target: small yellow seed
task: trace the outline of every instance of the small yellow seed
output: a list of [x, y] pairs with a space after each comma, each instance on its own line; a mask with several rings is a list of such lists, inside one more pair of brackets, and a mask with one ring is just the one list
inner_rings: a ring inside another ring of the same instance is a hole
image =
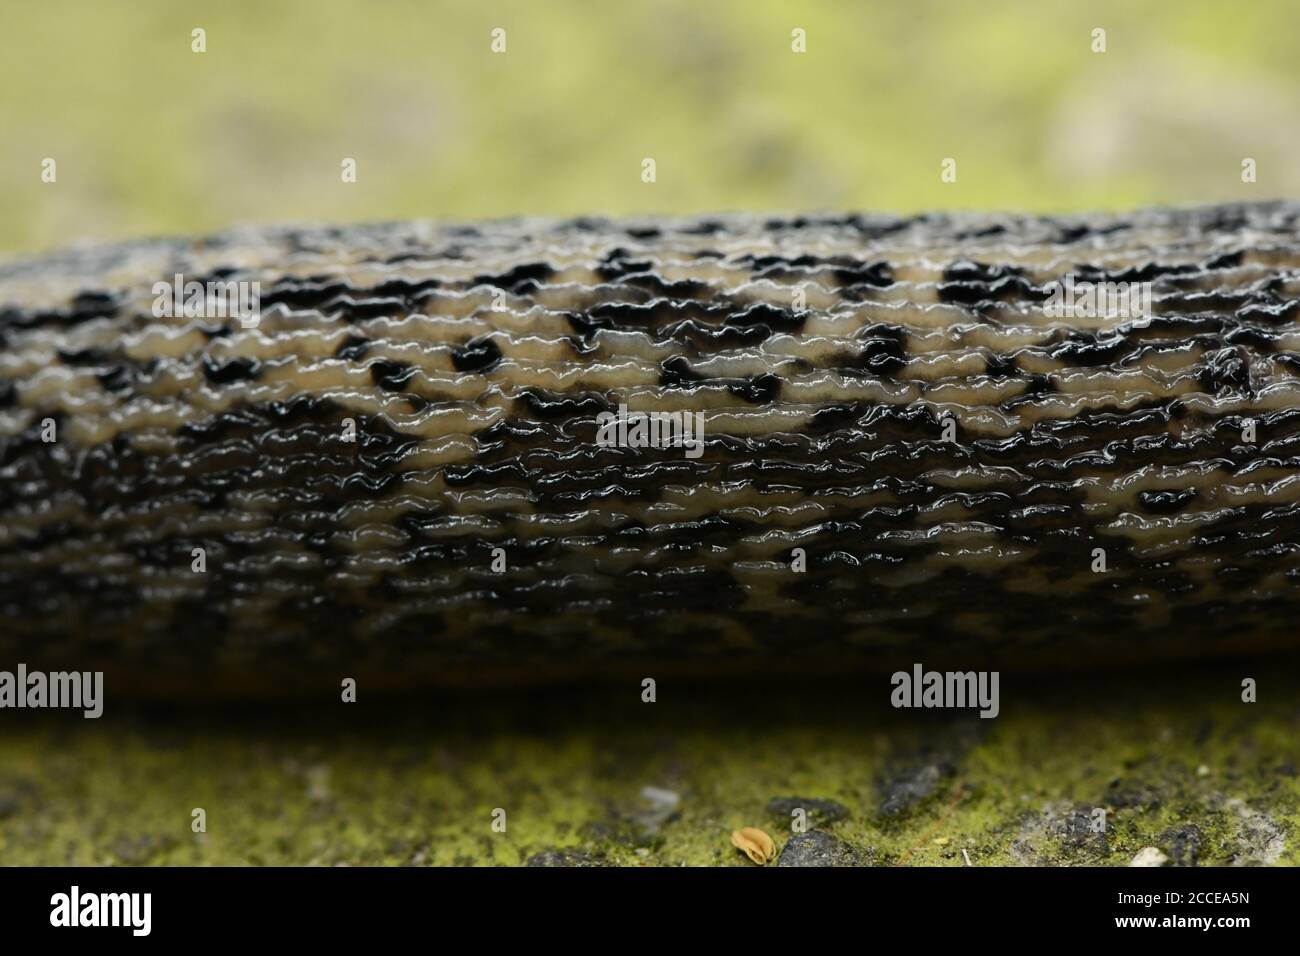
[[742, 851], [756, 864], [763, 865], [772, 860], [776, 855], [776, 847], [772, 838], [761, 829], [749, 827], [731, 833], [731, 843]]

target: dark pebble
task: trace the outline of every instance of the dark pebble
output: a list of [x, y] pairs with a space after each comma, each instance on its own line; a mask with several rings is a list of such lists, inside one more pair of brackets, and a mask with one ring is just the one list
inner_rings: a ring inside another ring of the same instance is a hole
[[852, 867], [865, 865], [862, 855], [850, 845], [820, 830], [794, 835], [786, 844], [777, 861], [779, 867]]
[[767, 806], [767, 811], [785, 827], [789, 827], [792, 821], [792, 815], [795, 810], [801, 808], [805, 811], [810, 822], [819, 826], [831, 824], [848, 817], [848, 809], [835, 801], [825, 799], [801, 797], [783, 797], [772, 799]]
[[1192, 867], [1197, 865], [1200, 850], [1204, 837], [1196, 824], [1187, 824], [1164, 831], [1159, 838], [1159, 847], [1168, 857], [1171, 864], [1175, 866]]
[[911, 808], [933, 794], [941, 781], [951, 771], [946, 765], [939, 763], [928, 763], [912, 767], [888, 777], [880, 783], [881, 803], [881, 813], [887, 816], [896, 816]]

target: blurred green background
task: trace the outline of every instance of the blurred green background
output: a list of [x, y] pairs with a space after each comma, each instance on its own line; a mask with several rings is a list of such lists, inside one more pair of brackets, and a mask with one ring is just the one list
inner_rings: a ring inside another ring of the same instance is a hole
[[[1300, 195], [1298, 103], [1300, 5], [1293, 0], [1241, 3], [985, 0], [977, 3], [736, 0], [484, 0], [477, 2], [178, 0], [8, 1], [0, 9], [0, 112], [4, 130], [0, 250], [26, 252], [87, 240], [206, 231], [236, 223], [549, 214], [839, 209], [1010, 208], [1061, 210]], [[939, 162], [950, 155], [959, 161], [956, 184], [940, 183]], [[358, 160], [358, 183], [340, 182], [342, 158]], [[1258, 183], [1241, 183], [1241, 159], [1258, 160]], [[57, 159], [58, 183], [41, 183], [42, 158]], [[488, 49], [494, 26], [508, 31], [504, 55]], [[791, 52], [791, 29], [807, 30], [807, 54]], [[207, 53], [191, 53], [193, 27], [207, 30]], [[1092, 28], [1107, 30], [1107, 53], [1091, 52]], [[641, 182], [641, 160], [656, 159], [658, 182]]]

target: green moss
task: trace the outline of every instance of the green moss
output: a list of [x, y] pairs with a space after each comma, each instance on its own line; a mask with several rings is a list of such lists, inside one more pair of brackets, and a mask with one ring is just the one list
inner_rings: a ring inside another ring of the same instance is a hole
[[[1300, 697], [1295, 679], [1266, 678], [1258, 704], [1241, 703], [1235, 674], [1221, 671], [1162, 679], [1049, 681], [1004, 675], [999, 719], [936, 719], [875, 706], [887, 696], [879, 687], [789, 687], [762, 683], [731, 690], [660, 683], [658, 704], [642, 704], [637, 683], [623, 690], [558, 688], [521, 694], [441, 695], [394, 704], [340, 704], [330, 709], [109, 713], [101, 721], [7, 711], [0, 756], [0, 864], [519, 864], [550, 848], [570, 848], [611, 864], [751, 865], [729, 843], [729, 833], [742, 826], [762, 826], [783, 846], [790, 826], [766, 809], [775, 797], [834, 799], [851, 812], [827, 828], [878, 865], [964, 865], [963, 849], [973, 864], [1125, 864], [1144, 846], [1158, 846], [1172, 857], [1179, 827], [1204, 864], [1275, 862], [1296, 865], [1300, 829]], [[680, 797], [672, 820], [646, 822], [643, 786], [673, 791]], [[910, 781], [915, 802], [888, 816], [882, 807]], [[1086, 827], [1095, 808], [1107, 810], [1104, 838]], [[207, 810], [207, 833], [191, 833], [191, 809]], [[506, 832], [491, 829], [495, 808], [506, 810]]]
[[[102, 0], [70, 12], [61, 4], [8, 4], [5, 13], [6, 56], [0, 59], [0, 110], [12, 148], [0, 153], [7, 214], [0, 219], [0, 249], [27, 252], [77, 241], [206, 232], [244, 221], [353, 221], [396, 218], [840, 208], [911, 210], [930, 208], [1080, 209], [1286, 196], [1300, 191], [1299, 130], [1285, 121], [1300, 68], [1292, 45], [1299, 11], [1289, 0], [1189, 5], [1178, 0], [1104, 0], [1070, 5], [988, 0], [969, 10], [936, 0], [885, 3], [666, 0], [593, 6], [585, 0], [488, 3], [332, 0], [327, 14], [314, 0], [235, 0], [193, 8], [160, 0]], [[1239, 182], [1243, 154], [1259, 160], [1259, 184]], [[639, 163], [648, 155], [658, 160], [657, 183], [642, 183]], [[941, 158], [958, 159], [958, 182], [940, 182]], [[489, 52], [490, 30], [508, 30], [507, 53]], [[58, 160], [58, 184], [40, 182], [44, 157]], [[358, 160], [358, 182], [341, 183], [342, 158]], [[807, 54], [789, 50], [794, 27], [807, 30]], [[194, 27], [207, 29], [207, 53], [190, 52]], [[1091, 31], [1107, 29], [1107, 53], [1091, 53]]]

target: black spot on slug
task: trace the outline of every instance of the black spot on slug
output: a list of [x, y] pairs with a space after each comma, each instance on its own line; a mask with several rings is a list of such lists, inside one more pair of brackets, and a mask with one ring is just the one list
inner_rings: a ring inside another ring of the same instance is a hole
[[1215, 257], [1206, 263], [1206, 269], [1221, 269], [1234, 268], [1240, 266], [1243, 260], [1243, 252], [1239, 250], [1234, 252], [1222, 254]]
[[430, 254], [426, 252], [403, 252], [391, 256], [383, 261], [387, 264], [397, 264], [412, 261], [418, 261], [429, 258]]
[[856, 359], [856, 366], [878, 376], [892, 375], [906, 364], [905, 347], [906, 332], [900, 327], [880, 324], [867, 327], [858, 333], [863, 346]]
[[805, 324], [805, 318], [789, 310], [782, 309], [766, 303], [757, 303], [727, 316], [723, 325], [735, 329], [748, 329], [765, 328], [770, 332], [793, 332], [799, 330]]
[[582, 341], [588, 341], [597, 330], [609, 328], [613, 325], [611, 319], [605, 316], [594, 316], [586, 313], [576, 312], [566, 313], [566, 319]]
[[528, 388], [520, 391], [520, 397], [530, 413], [541, 419], [554, 420], [568, 420], [579, 417], [594, 417], [600, 413], [612, 410], [611, 404], [605, 396], [597, 393], [565, 394], [537, 388]]
[[207, 381], [213, 384], [227, 384], [232, 382], [256, 379], [260, 371], [260, 363], [254, 358], [237, 358], [229, 360], [223, 364], [209, 357], [205, 356], [202, 363], [204, 375]]
[[70, 316], [76, 320], [81, 320], [99, 317], [110, 317], [116, 313], [119, 304], [117, 296], [107, 291], [81, 291], [73, 299], [69, 312]]
[[700, 381], [704, 378], [691, 369], [685, 357], [679, 355], [670, 357], [662, 362], [660, 368], [660, 386], [668, 388], [681, 388]]
[[1239, 327], [1229, 332], [1222, 338], [1227, 345], [1244, 345], [1255, 349], [1264, 354], [1272, 353], [1276, 349], [1278, 333], [1252, 327]]
[[741, 383], [730, 385], [728, 389], [731, 393], [752, 404], [766, 404], [772, 402], [779, 396], [781, 387], [781, 379], [773, 373], [766, 373], [751, 378]]
[[519, 265], [500, 275], [481, 275], [474, 277], [473, 285], [490, 285], [513, 292], [520, 292], [527, 288], [535, 290], [540, 282], [549, 278], [555, 274], [555, 268], [544, 262], [533, 262]]
[[633, 286], [659, 296], [674, 298], [686, 298], [697, 297], [709, 291], [710, 287], [708, 283], [698, 280], [688, 280], [668, 281], [648, 270], [625, 275], [617, 280], [620, 284]]
[[350, 334], [340, 345], [336, 350], [334, 354], [336, 358], [354, 361], [362, 359], [368, 351], [371, 344], [370, 340]]
[[114, 365], [107, 370], [96, 373], [96, 379], [105, 390], [112, 392], [122, 392], [130, 389], [132, 385], [132, 374], [125, 365]]
[[100, 350], [91, 348], [82, 350], [73, 351], [60, 349], [57, 354], [61, 361], [69, 365], [77, 366], [102, 365], [110, 361], [109, 357]]
[[1014, 357], [1005, 357], [997, 355], [990, 355], [986, 360], [986, 371], [989, 376], [995, 378], [1010, 378], [1019, 376], [1019, 367]]
[[341, 295], [327, 302], [321, 307], [323, 312], [340, 312], [340, 317], [350, 322], [359, 319], [404, 315], [406, 311], [406, 305], [403, 299], [391, 297], [357, 298], [348, 295]]
[[613, 280], [629, 274], [653, 270], [653, 262], [649, 260], [637, 260], [630, 258], [631, 254], [627, 249], [620, 246], [609, 251], [596, 268], [596, 272], [602, 279]]
[[853, 266], [837, 268], [834, 272], [836, 279], [841, 283], [848, 286], [861, 285], [873, 287], [887, 287], [895, 284], [892, 270], [887, 262], [878, 261], [869, 263], [863, 263]]
[[1202, 228], [1212, 231], [1220, 231], [1227, 232], [1240, 231], [1248, 225], [1248, 220], [1244, 210], [1238, 207], [1228, 206], [1210, 208], [1200, 213], [1198, 217], [1201, 221]]
[[416, 372], [415, 368], [405, 363], [380, 359], [372, 362], [368, 367], [373, 381], [380, 388], [386, 391], [395, 392], [402, 391], [407, 383], [413, 378]]
[[986, 302], [1005, 301], [1042, 301], [1048, 294], [1026, 279], [1015, 275], [1007, 275], [990, 281], [979, 279], [966, 279], [954, 281], [942, 281], [937, 286], [937, 292], [940, 302], [970, 306]]
[[960, 231], [954, 234], [954, 238], [958, 240], [964, 240], [974, 238], [987, 238], [1003, 234], [1008, 230], [1004, 224], [996, 223], [985, 227]]
[[811, 417], [805, 428], [808, 433], [819, 434], [834, 430], [842, 426], [857, 422], [867, 410], [862, 403], [855, 402], [830, 404], [817, 410]]
[[1078, 241], [1086, 237], [1090, 234], [1090, 230], [1086, 225], [1076, 224], [1061, 224], [1059, 228], [1056, 242], [1063, 244], [1070, 244]]
[[371, 291], [377, 297], [405, 297], [411, 299], [423, 298], [425, 294], [439, 289], [441, 285], [440, 281], [434, 278], [420, 280], [390, 279], [374, 287]]
[[1139, 503], [1148, 513], [1163, 515], [1174, 514], [1184, 509], [1196, 496], [1196, 489], [1170, 489], [1172, 490], [1141, 491], [1138, 496]]
[[991, 283], [1004, 278], [1023, 275], [1023, 270], [1007, 265], [994, 265], [963, 258], [952, 262], [943, 270], [942, 279], [943, 283], [958, 282], [968, 282]]
[[502, 357], [500, 349], [491, 338], [485, 337], [473, 340], [458, 348], [453, 348], [451, 355], [454, 367], [459, 371], [486, 373], [490, 371], [498, 364]]
[[1068, 334], [1063, 342], [1052, 348], [1049, 354], [1052, 358], [1067, 364], [1085, 367], [1095, 367], [1108, 364], [1117, 364], [1135, 349], [1136, 343], [1120, 335], [1115, 335], [1105, 338], [1100, 338], [1093, 332], [1073, 331]]
[[261, 305], [265, 307], [276, 304], [282, 304], [295, 308], [309, 308], [318, 307], [348, 291], [350, 287], [345, 282], [333, 281], [322, 283], [308, 281], [284, 280], [261, 296]]
[[1215, 395], [1223, 391], [1231, 389], [1250, 391], [1249, 360], [1243, 349], [1236, 347], [1228, 347], [1206, 355], [1197, 380], [1208, 394]]
[[1047, 375], [1038, 374], [1031, 376], [1025, 388], [1025, 394], [1032, 395], [1037, 395], [1048, 394], [1055, 391], [1055, 386]]
[[1251, 304], [1243, 307], [1236, 314], [1237, 319], [1244, 322], [1251, 321], [1276, 325], [1293, 322], [1300, 317], [1300, 301], [1289, 301], [1287, 302]]
[[1085, 282], [1095, 283], [1102, 282], [1119, 283], [1150, 282], [1157, 279], [1192, 274], [1200, 271], [1200, 267], [1192, 264], [1181, 264], [1177, 265], [1148, 262], [1140, 266], [1131, 267], [1117, 272], [1109, 272], [1097, 266], [1089, 264], [1077, 265], [1073, 272], [1076, 283]]

